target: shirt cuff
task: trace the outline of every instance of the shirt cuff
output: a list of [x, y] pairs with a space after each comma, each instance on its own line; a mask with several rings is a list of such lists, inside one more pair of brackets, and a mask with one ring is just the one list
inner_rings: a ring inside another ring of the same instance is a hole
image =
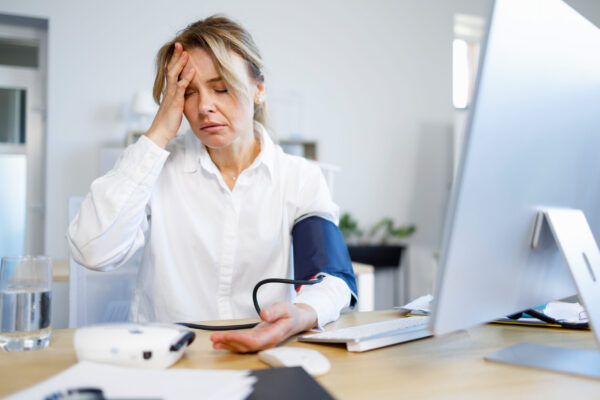
[[349, 306], [351, 297], [351, 292], [346, 283], [340, 278], [328, 274], [320, 273], [325, 276], [322, 282], [311, 285], [303, 285], [292, 303], [302, 303], [310, 306], [316, 311], [318, 320], [318, 326], [321, 327], [338, 319], [340, 315], [341, 310]]
[[163, 165], [167, 159], [170, 153], [157, 145], [150, 139], [144, 135], [139, 138], [137, 142], [126, 148], [114, 167], [131, 180], [142, 185], [147, 186], [153, 185], [160, 173]]

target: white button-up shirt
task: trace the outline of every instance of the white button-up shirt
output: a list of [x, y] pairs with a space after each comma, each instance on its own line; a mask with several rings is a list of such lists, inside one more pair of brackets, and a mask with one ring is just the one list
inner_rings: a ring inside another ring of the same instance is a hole
[[[274, 144], [262, 126], [257, 125], [256, 134], [262, 150], [251, 166], [240, 174], [233, 190], [229, 189], [201, 141], [191, 132], [172, 140], [166, 151], [144, 136], [127, 148], [112, 170], [92, 183], [91, 190], [83, 202], [79, 212], [70, 225], [67, 236], [74, 260], [90, 268], [108, 270], [121, 265], [141, 247], [145, 245], [138, 279], [130, 311], [130, 319], [137, 321], [175, 322], [256, 317], [252, 301], [252, 290], [257, 282], [266, 278], [293, 278], [293, 262], [290, 258], [292, 228], [297, 221], [307, 215], [318, 215], [337, 223], [339, 209], [333, 202], [319, 167], [302, 158], [286, 154]], [[302, 287], [296, 297], [291, 285], [273, 283], [262, 286], [257, 296], [262, 308], [278, 301], [302, 302], [315, 308], [320, 326], [338, 318], [341, 310], [349, 304], [351, 293], [344, 280], [328, 275], [320, 284]]]

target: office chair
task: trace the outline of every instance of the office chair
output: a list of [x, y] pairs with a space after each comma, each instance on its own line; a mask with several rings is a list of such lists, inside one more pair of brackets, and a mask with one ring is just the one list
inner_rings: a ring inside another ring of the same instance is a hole
[[[69, 328], [75, 328], [103, 322], [119, 322], [128, 321], [129, 309], [141, 260], [142, 248], [127, 263], [112, 271], [102, 272], [90, 270], [77, 263], [69, 252]], [[69, 222], [73, 219], [80, 207], [84, 197], [74, 196], [68, 199], [68, 210]]]

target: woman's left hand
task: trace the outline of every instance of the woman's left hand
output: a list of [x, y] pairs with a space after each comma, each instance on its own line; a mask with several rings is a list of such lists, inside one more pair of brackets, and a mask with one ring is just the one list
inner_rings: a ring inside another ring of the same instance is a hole
[[225, 349], [239, 353], [253, 352], [272, 347], [280, 343], [294, 334], [313, 328], [317, 325], [317, 315], [314, 309], [306, 304], [286, 302], [279, 302], [268, 307], [262, 310], [260, 316], [263, 321], [251, 330], [244, 332], [231, 331], [214, 333], [211, 337], [214, 349]]

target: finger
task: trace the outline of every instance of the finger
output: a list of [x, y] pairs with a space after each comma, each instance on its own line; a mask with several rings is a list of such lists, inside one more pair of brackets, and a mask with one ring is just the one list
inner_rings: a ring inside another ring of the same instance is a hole
[[242, 352], [226, 343], [217, 342], [219, 343], [213, 343], [213, 349], [220, 350], [225, 350], [233, 352]]
[[181, 55], [171, 67], [167, 69], [167, 83], [175, 84], [179, 80], [179, 76], [184, 68], [189, 58], [189, 53], [183, 51]]
[[227, 335], [221, 343], [229, 348], [234, 351], [240, 352], [244, 352], [257, 351], [264, 348], [270, 347], [275, 344], [269, 341], [264, 340], [261, 336], [251, 332], [232, 332]]
[[168, 73], [174, 69], [177, 63], [181, 57], [182, 49], [181, 44], [177, 42], [176, 42], [174, 46], [173, 55], [172, 53], [171, 57], [168, 62], [166, 68], [166, 74], [167, 86], [173, 83], [172, 76]]
[[178, 78], [179, 80], [182, 79], [187, 76], [191, 73], [191, 69], [195, 71], [193, 63], [189, 58], [189, 53], [185, 53], [188, 54], [188, 60], [181, 71]]
[[225, 350], [235, 352], [240, 352], [235, 348], [231, 346], [226, 343], [213, 343], [213, 348], [217, 350]]
[[212, 340], [214, 345], [218, 343], [225, 346], [233, 346], [234, 344], [241, 345], [248, 347], [254, 345], [244, 338], [244, 333], [231, 331], [229, 332], [224, 332], [211, 335], [210, 339]]
[[248, 346], [243, 343], [235, 341], [236, 342], [228, 342], [227, 344], [233, 352], [234, 351], [240, 353], [244, 353], [255, 352], [261, 349], [252, 346]]
[[230, 332], [225, 338], [224, 343], [231, 345], [235, 344], [241, 346], [242, 346], [246, 349], [255, 349], [261, 347], [262, 343], [259, 342], [259, 337], [251, 331], [249, 332]]
[[226, 336], [228, 332], [227, 331], [223, 331], [221, 332], [217, 332], [213, 333], [210, 337], [210, 340], [214, 342], [219, 342], [224, 341]]
[[174, 45], [174, 50], [172, 55], [170, 59], [167, 64], [167, 70], [171, 69], [177, 62], [180, 58], [183, 50], [182, 45], [178, 42], [177, 41]]
[[228, 343], [230, 342], [223, 342], [219, 343], [213, 344], [213, 348], [218, 349], [228, 350], [229, 351], [241, 353], [245, 353], [249, 351], [245, 346], [239, 344], [239, 343], [234, 342]]
[[226, 349], [232, 351], [243, 353], [251, 351], [256, 351], [257, 348], [255, 343], [253, 343], [250, 341], [244, 340], [244, 337], [237, 337], [237, 335], [226, 335], [226, 337], [221, 341], [213, 343], [213, 348], [219, 348]]
[[188, 57], [188, 53], [184, 52], [176, 63], [172, 67], [167, 70], [167, 85], [175, 85], [179, 79], [182, 72], [187, 62]]
[[177, 95], [183, 96], [185, 94], [185, 90], [188, 86], [192, 80], [195, 74], [195, 70], [192, 68], [187, 71], [186, 72], [184, 76], [177, 82]]
[[225, 342], [234, 338], [238, 335], [246, 334], [252, 331], [250, 330], [249, 330], [245, 332], [229, 331], [225, 331], [217, 332], [213, 333], [210, 337], [210, 340], [214, 342]]

